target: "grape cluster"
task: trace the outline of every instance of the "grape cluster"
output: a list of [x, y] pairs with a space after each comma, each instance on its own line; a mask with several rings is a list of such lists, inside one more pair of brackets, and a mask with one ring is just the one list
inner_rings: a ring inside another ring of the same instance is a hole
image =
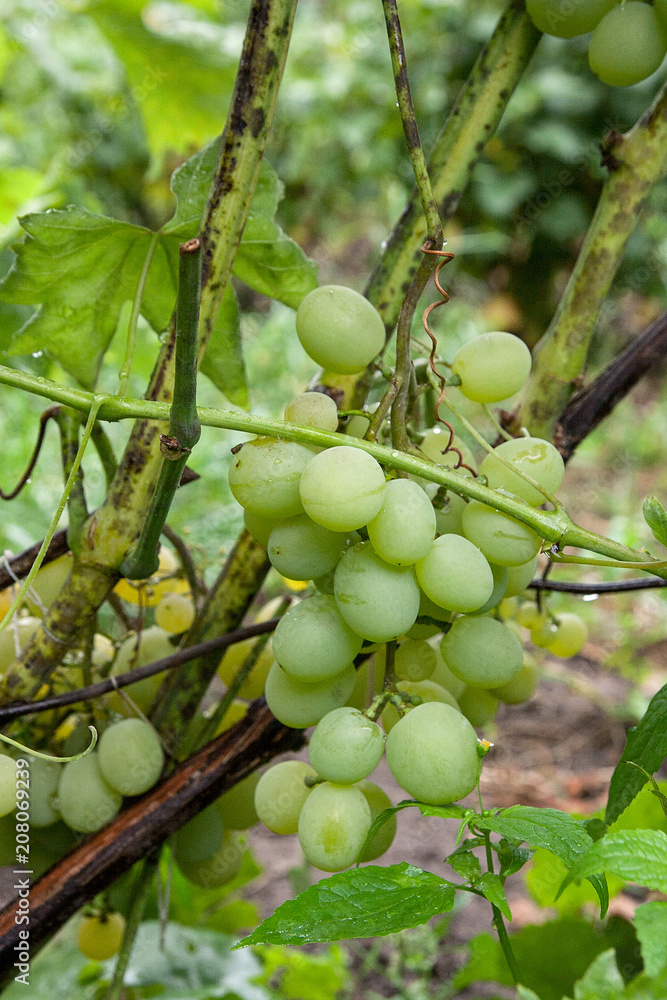
[[527, 9], [536, 27], [546, 33], [562, 38], [571, 38], [592, 32], [588, 52], [590, 67], [603, 82], [615, 86], [628, 86], [644, 80], [659, 68], [667, 51], [667, 3], [663, 0], [655, 0], [654, 5], [638, 0], [546, 0], [527, 0]]
[[[390, 801], [369, 779], [384, 753], [397, 783], [418, 801], [443, 805], [473, 791], [481, 768], [476, 729], [491, 722], [501, 701], [515, 705], [531, 697], [540, 675], [536, 659], [523, 651], [523, 627], [529, 627], [533, 643], [560, 655], [571, 655], [584, 645], [586, 629], [575, 614], [549, 615], [544, 603], [517, 602], [535, 574], [542, 538], [525, 524], [487, 505], [438, 488], [423, 477], [389, 478], [371, 454], [348, 443], [350, 427], [341, 420], [334, 400], [324, 392], [306, 392], [293, 399], [284, 410], [287, 422], [340, 434], [340, 445], [324, 449], [261, 436], [236, 449], [229, 473], [230, 490], [243, 508], [247, 531], [266, 548], [273, 567], [288, 580], [311, 581], [311, 589], [282, 615], [271, 641], [262, 647], [253, 681], [245, 680], [242, 696], [258, 696], [263, 679], [266, 702], [278, 721], [295, 728], [315, 727], [309, 746], [310, 765], [293, 760], [271, 767], [256, 785], [255, 806], [259, 818], [277, 834], [297, 833], [307, 859], [324, 871], [338, 871], [384, 852], [393, 838], [392, 826], [381, 827], [364, 850], [372, 820]], [[538, 507], [561, 486], [564, 460], [550, 442], [529, 436], [504, 441], [488, 453], [477, 470], [468, 444], [436, 425], [415, 437], [415, 454], [467, 476], [477, 475], [491, 488], [530, 507]], [[306, 296], [297, 316], [298, 335], [315, 361], [343, 374], [375, 356], [377, 340], [362, 353], [365, 332], [378, 327], [367, 319], [368, 302], [355, 314], [356, 294], [332, 285]], [[474, 404], [499, 403], [523, 388], [532, 360], [525, 343], [510, 333], [496, 332], [478, 336], [460, 348], [450, 364], [462, 397]], [[252, 643], [224, 656], [219, 674], [227, 684], [252, 648]], [[337, 309], [356, 320], [358, 337], [340, 334]], [[370, 417], [352, 433], [364, 434], [369, 424]]]

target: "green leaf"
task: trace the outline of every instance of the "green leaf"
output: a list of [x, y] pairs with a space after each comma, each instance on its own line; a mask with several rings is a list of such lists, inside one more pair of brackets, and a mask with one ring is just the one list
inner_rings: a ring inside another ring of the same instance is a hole
[[650, 774], [656, 772], [667, 755], [667, 683], [653, 696], [644, 716], [637, 726], [630, 729], [622, 756], [612, 776], [605, 818], [607, 824], [614, 822], [646, 783], [648, 777], [635, 768], [627, 767], [627, 762], [633, 762]]
[[479, 859], [474, 855], [468, 851], [460, 851], [450, 855], [445, 859], [451, 866], [457, 874], [472, 883], [481, 876], [481, 867]]
[[[586, 903], [596, 902], [593, 886], [585, 882], [579, 884], [571, 883], [564, 890], [558, 891], [568, 873], [567, 865], [551, 852], [540, 848], [534, 854], [531, 865], [525, 876], [526, 885], [531, 895], [540, 906], [553, 907], [560, 913], [577, 914]], [[615, 895], [623, 889], [624, 881], [613, 876], [608, 877], [610, 895]]]
[[667, 901], [651, 901], [641, 905], [635, 910], [634, 920], [637, 936], [640, 943], [645, 972], [649, 975], [656, 976], [667, 969]]
[[242, 940], [237, 947], [258, 943], [299, 944], [384, 935], [420, 925], [435, 915], [450, 911], [455, 897], [455, 886], [440, 877], [405, 863], [386, 867], [368, 866], [349, 870], [322, 880], [301, 893], [296, 899], [285, 902], [250, 935]]
[[272, 983], [279, 992], [280, 1000], [335, 1000], [349, 981], [350, 977], [347, 967], [346, 955], [341, 947], [332, 945], [322, 952], [315, 954], [308, 953], [303, 950], [274, 945], [260, 946], [255, 951], [262, 960], [263, 972], [259, 980], [263, 985]]
[[621, 975], [618, 969], [614, 949], [609, 949], [596, 957], [583, 977], [574, 986], [574, 1000], [620, 1000], [625, 994], [625, 986]]
[[492, 845], [497, 853], [501, 868], [500, 873], [502, 877], [506, 878], [510, 875], [518, 872], [532, 858], [534, 851], [532, 848], [523, 848], [504, 838], [496, 844]]
[[176, 200], [176, 210], [173, 216], [162, 228], [161, 232], [168, 235], [176, 235], [182, 242], [198, 234], [203, 213], [211, 184], [212, 177], [217, 165], [220, 154], [222, 139], [218, 137], [203, 147], [172, 173], [170, 184], [170, 188]]
[[226, 287], [221, 305], [201, 365], [201, 370], [226, 396], [233, 403], [244, 408], [248, 406], [248, 395], [245, 369], [241, 345], [240, 314], [237, 299], [229, 282]]
[[[592, 840], [581, 822], [574, 819], [568, 814], [556, 809], [545, 809], [523, 806], [513, 806], [492, 817], [484, 817], [474, 822], [477, 827], [501, 834], [504, 837], [527, 842], [533, 846], [548, 849], [570, 867], [574, 864], [576, 860], [590, 848]], [[606, 912], [609, 900], [606, 882], [603, 877], [591, 874], [590, 880], [599, 898], [602, 917]]]
[[667, 512], [661, 502], [654, 496], [647, 496], [644, 500], [642, 509], [644, 518], [657, 541], [664, 546], [667, 546]]
[[667, 835], [662, 831], [647, 829], [622, 831], [608, 835], [594, 844], [592, 848], [572, 866], [565, 885], [574, 879], [586, 877], [599, 872], [608, 871], [620, 877], [663, 892], [667, 892]]
[[512, 913], [506, 898], [502, 882], [498, 875], [490, 872], [482, 873], [480, 878], [476, 879], [474, 883], [474, 887], [482, 891], [487, 900], [498, 908], [509, 921], [512, 921]]

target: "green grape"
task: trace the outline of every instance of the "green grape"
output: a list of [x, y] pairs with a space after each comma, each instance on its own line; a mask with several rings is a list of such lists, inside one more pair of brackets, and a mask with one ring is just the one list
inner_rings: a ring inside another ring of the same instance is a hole
[[15, 809], [17, 804], [16, 794], [17, 790], [16, 762], [10, 757], [5, 754], [0, 754], [0, 817], [7, 815]]
[[459, 799], [470, 793], [477, 783], [480, 765], [477, 750], [477, 739], [474, 729], [461, 713], [449, 705], [438, 702], [431, 702], [417, 706], [398, 721], [387, 736], [386, 751], [388, 765], [398, 784], [415, 799], [430, 804], [445, 804]]
[[39, 828], [48, 827], [57, 822], [60, 817], [56, 807], [58, 787], [62, 768], [60, 764], [29, 756], [28, 760], [30, 764], [30, 823], [32, 827]]
[[436, 521], [434, 509], [425, 492], [415, 483], [407, 479], [397, 479], [387, 482], [380, 509], [376, 515], [367, 525], [368, 535], [375, 551], [384, 561], [393, 565], [406, 566], [414, 563], [428, 552], [435, 535]]
[[[174, 654], [176, 650], [175, 646], [171, 643], [169, 634], [163, 629], [156, 625], [143, 630], [139, 636], [132, 634], [121, 644], [111, 671], [112, 676], [118, 676], [131, 670]], [[126, 693], [144, 713], [148, 712], [155, 696], [166, 676], [166, 670], [134, 683], [123, 689]], [[115, 693], [110, 698], [113, 708], [126, 715], [131, 710], [119, 694]]]
[[[249, 700], [254, 700], [262, 695], [267, 675], [275, 657], [273, 651], [272, 638], [269, 638], [262, 647], [249, 674], [243, 682], [237, 692], [238, 697]], [[235, 676], [255, 647], [263, 639], [255, 639], [251, 638], [232, 645], [224, 653], [217, 670], [218, 676], [228, 688], [233, 683]]]
[[462, 713], [474, 727], [483, 727], [493, 720], [499, 707], [499, 700], [495, 692], [483, 688], [466, 686], [457, 699]]
[[434, 672], [431, 676], [430, 680], [445, 688], [456, 700], [465, 686], [465, 682], [452, 673], [442, 657], [440, 648], [442, 639], [435, 637], [429, 642], [436, 654], [436, 667]]
[[492, 572], [494, 584], [492, 593], [486, 603], [479, 609], [470, 613], [476, 615], [486, 614], [489, 611], [498, 606], [504, 595], [506, 590], [509, 577], [509, 571], [507, 567], [498, 565], [494, 563], [489, 563]]
[[451, 611], [466, 612], [474, 611], [486, 603], [493, 591], [494, 585], [493, 575], [487, 559], [471, 541], [456, 534], [446, 534], [435, 539], [428, 554], [416, 564], [415, 569], [420, 586], [427, 596], [437, 604]]
[[[363, 711], [370, 703], [375, 695], [379, 694], [383, 687], [385, 672], [384, 645], [370, 657], [366, 658], [362, 664], [356, 669], [355, 685], [350, 697], [346, 700], [346, 705]], [[372, 682], [369, 681], [369, 672], [372, 672]], [[372, 691], [368, 690], [371, 683]]]
[[39, 616], [44, 610], [49, 608], [60, 592], [71, 571], [73, 563], [73, 554], [69, 552], [43, 566], [37, 573], [26, 595], [26, 603], [30, 610]]
[[571, 38], [591, 32], [607, 12], [616, 4], [619, 0], [570, 0], [566, 3], [561, 0], [527, 0], [526, 5], [527, 10], [536, 27], [546, 33], [561, 38]]
[[322, 681], [305, 683], [292, 676], [280, 667], [278, 663], [273, 663], [266, 680], [265, 695], [267, 705], [278, 721], [291, 728], [303, 729], [317, 724], [326, 713], [345, 704], [354, 687], [355, 679], [354, 665], [349, 664], [339, 673]]
[[116, 651], [114, 644], [106, 635], [100, 633], [96, 633], [93, 638], [93, 647], [91, 655], [91, 664], [96, 667], [100, 668], [106, 666], [113, 661]]
[[298, 395], [289, 402], [285, 408], [284, 419], [289, 422], [301, 426], [335, 432], [338, 426], [338, 409], [334, 400], [327, 394], [320, 392], [305, 392]]
[[564, 612], [557, 615], [555, 636], [546, 648], [553, 654], [565, 658], [573, 656], [580, 652], [588, 638], [588, 629], [584, 621], [576, 613]]
[[119, 912], [108, 912], [83, 917], [77, 932], [77, 942], [80, 952], [87, 958], [93, 961], [104, 961], [111, 958], [118, 953], [122, 943], [126, 924], [124, 917]]
[[494, 694], [502, 701], [508, 704], [520, 704], [528, 700], [536, 689], [539, 679], [539, 667], [534, 657], [525, 652], [522, 668], [515, 678], [506, 684], [494, 689]]
[[0, 672], [6, 670], [14, 661], [40, 627], [42, 619], [31, 616], [15, 617], [8, 624], [0, 635]]
[[276, 660], [292, 676], [304, 682], [319, 682], [338, 674], [346, 665], [350, 664], [361, 648], [363, 640], [348, 625], [339, 612], [335, 598], [326, 594], [315, 594], [289, 609], [280, 620], [273, 637], [273, 649]]
[[470, 618], [460, 618], [454, 621], [450, 630], [442, 639], [441, 652], [444, 660], [451, 672], [471, 686], [494, 688], [507, 683], [519, 673], [523, 660], [523, 650], [520, 642], [510, 629], [494, 618], [485, 616]]
[[562, 483], [564, 476], [564, 462], [558, 450], [549, 442], [540, 438], [522, 437], [503, 442], [484, 458], [480, 466], [479, 473], [487, 477], [488, 485], [494, 489], [501, 489], [523, 499], [533, 506], [539, 506], [545, 502], [545, 498], [539, 491], [524, 480], [520, 475], [504, 466], [497, 456], [510, 462], [522, 472], [528, 475], [550, 493], [555, 493]]
[[216, 804], [226, 829], [235, 830], [245, 830], [257, 824], [259, 820], [254, 804], [255, 790], [260, 778], [259, 772], [255, 771], [250, 774], [224, 793], [217, 799]]
[[164, 756], [159, 736], [154, 728], [148, 723], [136, 718], [128, 718], [113, 724], [106, 729], [99, 740], [98, 753], [100, 770], [107, 783], [123, 795], [134, 796], [142, 794], [154, 785], [160, 777], [164, 763]]
[[[395, 837], [397, 826], [396, 815], [392, 814], [374, 834], [359, 859], [362, 862], [370, 862], [384, 854], [390, 847]], [[376, 819], [378, 815], [386, 809], [391, 808], [393, 804], [387, 795], [379, 786], [365, 778], [354, 786], [361, 791], [369, 806], [371, 813], [371, 824]]]
[[311, 737], [309, 745], [309, 759], [318, 774], [329, 782], [340, 784], [352, 784], [365, 778], [376, 768], [383, 754], [384, 740], [381, 728], [355, 708], [345, 706], [328, 713], [320, 720]]
[[536, 574], [538, 562], [538, 556], [536, 555], [530, 560], [523, 564], [513, 567], [508, 567], [509, 572], [507, 587], [505, 593], [505, 598], [513, 597], [523, 593], [531, 582]]
[[489, 561], [504, 566], [516, 566], [526, 563], [538, 553], [542, 543], [540, 536], [528, 526], [478, 501], [470, 501], [464, 511], [462, 521], [466, 538], [479, 548]]
[[189, 629], [195, 619], [195, 605], [191, 596], [184, 594], [173, 593], [164, 595], [155, 609], [155, 623], [170, 634], [181, 634]]
[[92, 833], [102, 828], [119, 812], [123, 797], [105, 781], [100, 768], [97, 751], [93, 751], [83, 758], [66, 763], [63, 767], [58, 788], [58, 809], [64, 822], [73, 830], [83, 833]]
[[299, 484], [302, 472], [313, 458], [312, 451], [298, 443], [278, 440], [266, 437], [260, 437], [243, 445], [233, 458], [229, 471], [229, 483], [232, 494], [245, 510], [264, 518], [279, 520], [294, 516], [303, 510], [299, 495]]
[[547, 621], [547, 614], [535, 604], [530, 603], [524, 604], [517, 610], [516, 619], [521, 626], [530, 630], [541, 628]]
[[[498, 603], [498, 611], [502, 619], [513, 619], [516, 615], [518, 608], [518, 601], [516, 597], [505, 597]], [[507, 568], [508, 574], [508, 580], [509, 578], [509, 568]]]
[[314, 585], [319, 592], [326, 594], [333, 595], [334, 591], [334, 570], [333, 570], [326, 574], [313, 580]]
[[304, 297], [297, 310], [296, 327], [298, 337], [307, 354], [325, 370], [341, 374], [352, 374], [362, 371], [384, 346], [386, 333], [383, 320], [373, 305], [364, 297], [352, 289], [337, 285], [326, 285], [313, 290]]
[[284, 835], [296, 833], [298, 829], [298, 821], [301, 810], [312, 789], [305, 782], [306, 777], [317, 777], [314, 769], [308, 764], [302, 761], [290, 760], [278, 763], [265, 772], [261, 777], [255, 790], [254, 804], [260, 821], [274, 833]]
[[512, 334], [504, 332], [494, 332], [480, 335], [459, 348], [452, 361], [452, 372], [461, 378], [460, 390], [463, 395], [476, 402], [489, 404], [499, 402], [513, 395], [522, 388], [529, 376], [532, 362], [530, 351], [523, 341]]
[[[456, 699], [449, 690], [431, 679], [420, 681], [398, 681], [396, 686], [399, 691], [411, 697], [419, 697], [423, 703], [436, 702], [448, 705], [458, 711], [459, 707]], [[381, 720], [386, 733], [390, 731], [400, 718], [398, 711], [393, 704], [388, 703], [382, 713]]]
[[396, 648], [394, 663], [394, 671], [397, 678], [401, 680], [416, 681], [426, 680], [434, 673], [437, 663], [435, 651], [426, 641], [407, 638]]
[[258, 543], [266, 548], [268, 545], [270, 535], [277, 524], [282, 523], [279, 519], [266, 518], [244, 510], [244, 521], [245, 527], [248, 532]]
[[589, 44], [588, 54], [590, 67], [603, 82], [613, 86], [628, 86], [642, 81], [659, 68], [667, 50], [667, 33], [658, 19], [652, 6], [639, 0], [628, 0], [609, 11], [600, 21], [594, 31]]
[[435, 619], [437, 624], [419, 624], [418, 620], [406, 634], [411, 639], [423, 640], [428, 639], [443, 631], [446, 624], [450, 622], [453, 616], [452, 613], [433, 602], [424, 592], [420, 590], [420, 601], [418, 619], [423, 616]]
[[331, 531], [314, 522], [305, 513], [280, 523], [272, 530], [267, 548], [270, 562], [280, 574], [292, 580], [307, 580], [322, 577], [334, 569], [344, 549], [348, 535], [344, 533]]
[[335, 571], [334, 584], [335, 600], [341, 615], [349, 626], [359, 635], [374, 642], [386, 642], [404, 633], [414, 624], [419, 608], [419, 589], [412, 568], [393, 566], [385, 562], [374, 552], [369, 541], [355, 544], [345, 552]]
[[443, 505], [440, 507], [435, 506], [436, 524], [437, 533], [441, 535], [450, 533], [463, 535], [462, 522], [462, 516], [467, 504], [464, 499], [451, 491], [447, 491]]
[[215, 802], [201, 811], [179, 829], [174, 838], [174, 858], [180, 869], [186, 866], [195, 866], [205, 862], [214, 856], [221, 846], [224, 832], [224, 826], [221, 814]]
[[345, 425], [345, 434], [360, 439], [364, 437], [370, 425], [370, 418], [377, 408], [378, 404], [376, 403], [364, 408], [368, 412], [369, 417], [356, 414], [349, 417]]
[[201, 888], [208, 889], [218, 888], [232, 881], [240, 872], [243, 859], [243, 849], [234, 833], [230, 831], [224, 832], [221, 845], [213, 855], [205, 860], [197, 863], [179, 863], [179, 867], [183, 875], [191, 882]]
[[327, 529], [340, 532], [351, 531], [367, 524], [380, 510], [385, 490], [385, 478], [381, 467], [372, 456], [354, 447], [344, 445], [326, 450], [314, 456], [303, 472], [300, 483], [300, 495], [305, 511], [313, 521]]
[[303, 806], [299, 817], [298, 828], [299, 841], [305, 856], [310, 863], [321, 870], [331, 872], [342, 871], [353, 864], [363, 846], [371, 824], [371, 809], [363, 793], [355, 786], [334, 784], [325, 782], [314, 787]]
[[540, 648], [549, 648], [556, 636], [557, 628], [556, 623], [550, 619], [531, 631], [531, 642], [536, 646]]

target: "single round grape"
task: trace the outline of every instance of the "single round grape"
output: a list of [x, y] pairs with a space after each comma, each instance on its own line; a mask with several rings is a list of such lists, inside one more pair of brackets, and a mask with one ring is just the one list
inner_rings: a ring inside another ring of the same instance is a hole
[[195, 619], [195, 605], [191, 596], [183, 594], [165, 594], [160, 601], [155, 610], [155, 623], [170, 634], [181, 634], [189, 629]]
[[[498, 603], [498, 611], [502, 619], [514, 619], [518, 609], [518, 601], [516, 597], [505, 597]], [[508, 574], [508, 580], [509, 578], [509, 568], [507, 568]]]
[[194, 866], [205, 862], [214, 856], [221, 846], [224, 832], [224, 826], [220, 812], [215, 802], [198, 813], [178, 830], [174, 838], [174, 858], [179, 867]]
[[413, 564], [427, 554], [435, 536], [436, 520], [434, 509], [425, 492], [415, 483], [407, 479], [395, 479], [386, 484], [381, 507], [377, 514], [367, 525], [368, 535], [375, 551], [384, 561], [393, 565], [405, 566]]
[[[437, 702], [448, 705], [459, 712], [458, 702], [449, 690], [431, 679], [420, 681], [408, 681], [402, 680], [397, 682], [396, 686], [399, 691], [411, 697], [418, 697], [422, 703]], [[382, 712], [381, 719], [385, 732], [388, 733], [399, 720], [400, 716], [396, 707], [390, 701]], [[408, 707], [408, 712], [414, 709]]]
[[376, 768], [382, 756], [384, 748], [383, 733], [379, 726], [354, 708], [345, 706], [332, 711], [321, 719], [311, 737], [309, 745], [309, 759], [316, 772], [327, 781], [339, 784], [352, 784], [365, 778]]
[[39, 828], [47, 827], [57, 822], [60, 817], [57, 807], [57, 793], [62, 768], [61, 764], [29, 756], [30, 797], [29, 799], [30, 823], [32, 827]]
[[354, 863], [364, 843], [371, 824], [371, 809], [363, 793], [356, 786], [340, 785], [325, 782], [314, 787], [303, 806], [299, 817], [298, 828], [299, 841], [305, 856], [310, 863], [321, 870], [331, 872], [342, 871]]
[[508, 704], [520, 704], [528, 700], [536, 689], [539, 679], [539, 667], [534, 657], [525, 652], [522, 668], [515, 678], [506, 684], [494, 689], [493, 693], [502, 701]]
[[603, 82], [613, 86], [628, 86], [642, 81], [659, 68], [667, 50], [667, 33], [658, 20], [652, 6], [639, 0], [627, 0], [612, 9], [600, 20], [591, 37], [588, 53], [590, 67]]
[[17, 786], [16, 765], [14, 759], [4, 754], [0, 754], [0, 817], [8, 814], [14, 810], [17, 804], [16, 797]]
[[607, 12], [616, 4], [618, 0], [564, 0], [527, 0], [526, 5], [527, 10], [536, 27], [546, 33], [561, 38], [571, 38], [591, 32]]
[[320, 392], [305, 392], [298, 395], [289, 402], [285, 408], [284, 419], [289, 422], [301, 426], [335, 432], [338, 426], [338, 409], [334, 400], [327, 394]]
[[179, 867], [183, 875], [191, 882], [201, 888], [208, 889], [218, 888], [232, 881], [240, 872], [243, 859], [243, 849], [234, 833], [230, 831], [224, 832], [221, 845], [212, 857], [198, 863], [179, 863]]
[[[139, 635], [131, 635], [122, 643], [112, 667], [111, 674], [117, 676], [139, 667], [174, 654], [177, 648], [171, 643], [169, 634], [156, 625], [143, 630]], [[144, 713], [148, 712], [154, 698], [166, 675], [166, 670], [136, 682], [123, 689]], [[115, 693], [109, 698], [115, 708], [124, 715], [130, 710], [119, 694]]]
[[520, 672], [523, 660], [523, 649], [520, 642], [508, 627], [493, 617], [457, 618], [441, 642], [441, 652], [444, 660], [451, 671], [468, 685], [486, 688], [494, 688], [507, 683]]
[[267, 549], [271, 563], [281, 575], [294, 580], [309, 580], [324, 576], [334, 569], [346, 545], [347, 534], [340, 532], [333, 532], [312, 521], [305, 513], [280, 523], [272, 530]]
[[531, 603], [525, 603], [517, 610], [516, 619], [521, 626], [530, 630], [537, 629], [543, 626], [547, 620], [547, 614], [535, 604]]
[[443, 504], [441, 507], [435, 506], [436, 524], [437, 533], [441, 535], [450, 533], [459, 534], [463, 534], [462, 523], [462, 516], [467, 504], [464, 499], [451, 491], [448, 491]]
[[304, 297], [297, 310], [296, 327], [298, 337], [307, 354], [325, 370], [342, 374], [352, 374], [362, 371], [384, 346], [385, 334], [384, 322], [375, 307], [364, 297], [352, 289], [338, 285], [326, 285], [313, 290]]
[[299, 494], [299, 484], [302, 473], [313, 458], [313, 452], [298, 443], [278, 440], [266, 437], [259, 437], [242, 446], [234, 456], [229, 469], [229, 483], [232, 494], [242, 507], [252, 513], [265, 518], [278, 520], [294, 516], [303, 510]]
[[91, 655], [91, 664], [98, 668], [106, 666], [113, 661], [116, 653], [114, 643], [105, 635], [101, 633], [96, 633], [93, 638], [93, 649]]
[[556, 619], [556, 634], [546, 648], [553, 654], [565, 658], [573, 656], [580, 652], [588, 638], [588, 629], [586, 624], [576, 613], [564, 612], [558, 615]]
[[100, 769], [107, 783], [123, 795], [134, 796], [142, 794], [154, 785], [160, 776], [164, 763], [164, 756], [159, 736], [153, 726], [137, 718], [128, 718], [113, 724], [105, 730], [99, 741], [98, 754]]
[[406, 634], [410, 639], [425, 640], [442, 632], [446, 624], [451, 621], [453, 614], [434, 602], [420, 589], [420, 601], [418, 619], [423, 616], [434, 619], [435, 624], [420, 624], [418, 620]]
[[452, 372], [461, 378], [460, 390], [463, 395], [476, 402], [489, 404], [501, 401], [513, 395], [523, 387], [530, 373], [532, 361], [529, 349], [521, 339], [510, 333], [502, 332], [493, 332], [478, 336], [458, 349], [452, 361]]
[[[345, 433], [350, 436], [363, 439], [370, 425], [370, 420], [372, 415], [377, 409], [379, 403], [373, 403], [364, 407], [364, 413], [368, 413], [368, 416], [355, 414], [348, 418], [345, 427]], [[387, 424], [383, 422], [383, 428]]]
[[77, 934], [77, 942], [80, 952], [87, 958], [93, 961], [105, 961], [117, 954], [121, 946], [125, 930], [125, 920], [121, 913], [114, 912], [96, 914], [83, 917], [79, 926]]
[[466, 686], [457, 699], [462, 713], [475, 728], [483, 727], [493, 720], [499, 707], [499, 699], [494, 691], [478, 687]]
[[548, 648], [555, 638], [557, 630], [556, 623], [551, 619], [547, 619], [542, 625], [531, 631], [531, 642], [536, 646], [540, 648]]
[[494, 563], [489, 563], [492, 572], [494, 584], [492, 592], [486, 603], [483, 606], [470, 614], [477, 615], [485, 614], [499, 605], [506, 591], [509, 575], [508, 567], [498, 565]]
[[64, 822], [72, 829], [82, 833], [92, 833], [102, 828], [119, 812], [123, 797], [105, 781], [101, 771], [97, 752], [93, 751], [85, 757], [64, 764], [61, 774], [58, 789], [58, 809]]
[[216, 805], [221, 815], [225, 828], [232, 830], [246, 830], [257, 824], [259, 820], [254, 804], [255, 790], [260, 778], [259, 772], [254, 771], [220, 796], [216, 801]]
[[345, 532], [364, 526], [377, 514], [382, 504], [385, 488], [385, 478], [381, 467], [372, 456], [354, 447], [344, 445], [326, 450], [313, 457], [301, 476], [300, 495], [305, 511], [313, 521], [332, 531]]
[[[432, 461], [436, 464], [454, 469], [460, 461], [476, 469], [476, 463], [472, 452], [466, 443], [455, 435], [449, 447], [450, 434], [447, 428], [436, 425], [426, 430], [419, 446], [420, 450]], [[467, 469], [456, 469], [464, 475], [472, 475]], [[461, 452], [460, 458], [454, 448]]]
[[511, 463], [524, 473], [528, 475], [550, 493], [554, 493], [559, 489], [564, 477], [564, 463], [560, 452], [549, 442], [540, 438], [530, 437], [522, 437], [503, 442], [484, 458], [479, 469], [480, 475], [486, 476], [489, 486], [494, 489], [502, 489], [523, 499], [533, 506], [539, 506], [546, 501], [544, 496], [517, 473], [504, 466], [497, 456]]
[[[359, 859], [362, 862], [369, 862], [375, 860], [386, 852], [392, 844], [396, 833], [397, 823], [395, 814], [392, 814], [374, 834]], [[385, 792], [377, 784], [365, 778], [354, 786], [361, 791], [370, 807], [371, 815], [371, 823], [376, 819], [378, 815], [386, 809], [391, 808], [393, 804]]]
[[505, 598], [513, 597], [523, 593], [534, 578], [537, 570], [538, 560], [537, 554], [532, 559], [525, 563], [514, 567], [508, 567], [509, 572], [507, 587], [505, 593]]
[[494, 583], [492, 572], [487, 559], [471, 541], [456, 534], [446, 534], [435, 539], [428, 554], [416, 564], [415, 569], [420, 586], [427, 596], [437, 604], [451, 611], [466, 612], [474, 611], [486, 603], [493, 591]]
[[460, 712], [448, 705], [438, 702], [430, 702], [418, 706], [408, 713], [395, 725], [387, 736], [386, 751], [388, 765], [398, 784], [415, 799], [430, 804], [444, 804], [463, 798], [475, 788], [479, 773], [479, 760], [477, 752], [477, 739], [474, 729]]
[[301, 810], [312, 789], [305, 782], [306, 777], [316, 777], [316, 773], [310, 765], [302, 761], [290, 760], [281, 762], [268, 769], [260, 778], [255, 791], [254, 803], [257, 814], [261, 822], [274, 833], [284, 835], [296, 833], [298, 829], [298, 821]]
[[48, 609], [57, 597], [70, 574], [73, 563], [72, 553], [68, 552], [42, 567], [37, 573], [26, 595], [26, 604], [35, 614], [39, 615], [43, 613], [44, 609]]
[[398, 679], [413, 681], [420, 681], [428, 679], [434, 673], [437, 662], [435, 652], [427, 642], [407, 638], [396, 648], [394, 663], [394, 672]]
[[470, 501], [463, 514], [462, 523], [466, 538], [479, 548], [489, 561], [504, 566], [516, 566], [526, 563], [537, 554], [542, 544], [540, 536], [527, 525], [478, 501]]
[[351, 629], [361, 636], [374, 642], [386, 642], [404, 633], [414, 624], [419, 608], [419, 590], [412, 567], [391, 566], [376, 554], [369, 541], [355, 544], [345, 552], [335, 571], [334, 584], [335, 599], [340, 613]]
[[14, 661], [17, 657], [17, 647], [18, 652], [22, 651], [41, 626], [41, 619], [33, 616], [25, 616], [21, 617], [15, 616], [8, 624], [0, 635], [0, 672], [6, 670]]
[[261, 545], [266, 548], [268, 545], [270, 535], [272, 531], [277, 524], [282, 523], [279, 519], [266, 518], [244, 510], [244, 521], [245, 527], [249, 534]]
[[276, 718], [285, 725], [292, 728], [304, 729], [317, 724], [326, 713], [345, 704], [353, 689], [355, 681], [355, 671], [353, 665], [349, 664], [339, 673], [322, 681], [305, 683], [292, 676], [280, 667], [278, 663], [274, 663], [268, 674], [265, 687], [265, 696], [268, 707]]
[[276, 660], [292, 676], [304, 682], [318, 682], [337, 674], [354, 659], [361, 648], [363, 640], [348, 625], [339, 612], [335, 598], [326, 594], [315, 594], [289, 609], [280, 620], [273, 637], [273, 649]]
[[453, 674], [445, 662], [442, 656], [440, 647], [442, 642], [441, 638], [435, 637], [429, 641], [436, 654], [436, 668], [430, 679], [432, 681], [443, 687], [456, 699], [465, 687], [465, 682]]

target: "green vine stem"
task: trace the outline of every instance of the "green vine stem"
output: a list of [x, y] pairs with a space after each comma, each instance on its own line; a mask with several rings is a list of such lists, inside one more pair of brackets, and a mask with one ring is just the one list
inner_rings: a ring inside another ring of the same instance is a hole
[[431, 243], [439, 248], [442, 240], [442, 227], [436, 201], [434, 197], [421, 143], [410, 88], [405, 51], [396, 0], [383, 0], [383, 7], [389, 42], [397, 99], [407, 146], [426, 222], [428, 237]]
[[136, 547], [125, 560], [122, 567], [123, 576], [130, 579], [146, 579], [156, 572], [159, 564], [159, 541], [188, 457], [199, 439], [201, 430], [196, 407], [197, 377], [197, 351], [201, 273], [201, 243], [198, 238], [180, 245], [178, 297], [176, 319], [175, 375], [168, 436], [161, 436], [162, 465], [156, 489]]
[[[80, 551], [81, 533], [88, 514], [83, 483], [83, 471], [79, 465], [67, 502], [68, 520], [67, 539], [70, 550], [76, 555]], [[68, 408], [61, 408], [56, 418], [60, 432], [62, 461], [65, 479], [67, 481], [79, 447], [79, 434], [81, 422], [80, 414]]]
[[111, 982], [103, 1000], [119, 1000], [123, 995], [123, 981], [130, 958], [135, 939], [149, 898], [153, 880], [156, 876], [159, 866], [162, 852], [162, 848], [158, 847], [145, 860], [135, 879], [132, 891], [130, 908], [120, 950], [117, 957]]
[[537, 348], [534, 367], [521, 408], [519, 419], [535, 435], [551, 439], [556, 423], [576, 385], [575, 381], [584, 369], [600, 309], [609, 291], [616, 272], [647, 197], [667, 171], [667, 85], [665, 85], [649, 108], [628, 133], [621, 135], [614, 133], [607, 141], [606, 162], [610, 172], [601, 194], [595, 214], [564, 294], [553, 319]]
[[[491, 37], [484, 47], [454, 105], [428, 159], [428, 170], [443, 224], [453, 216], [473, 169], [487, 142], [495, 132], [506, 106], [530, 59], [541, 36], [526, 13], [523, 0], [510, 0]], [[388, 241], [381, 259], [366, 288], [366, 294], [382, 315], [388, 331], [396, 324], [403, 299], [420, 262], [422, 246], [427, 236], [427, 228], [419, 195], [415, 190]]]

